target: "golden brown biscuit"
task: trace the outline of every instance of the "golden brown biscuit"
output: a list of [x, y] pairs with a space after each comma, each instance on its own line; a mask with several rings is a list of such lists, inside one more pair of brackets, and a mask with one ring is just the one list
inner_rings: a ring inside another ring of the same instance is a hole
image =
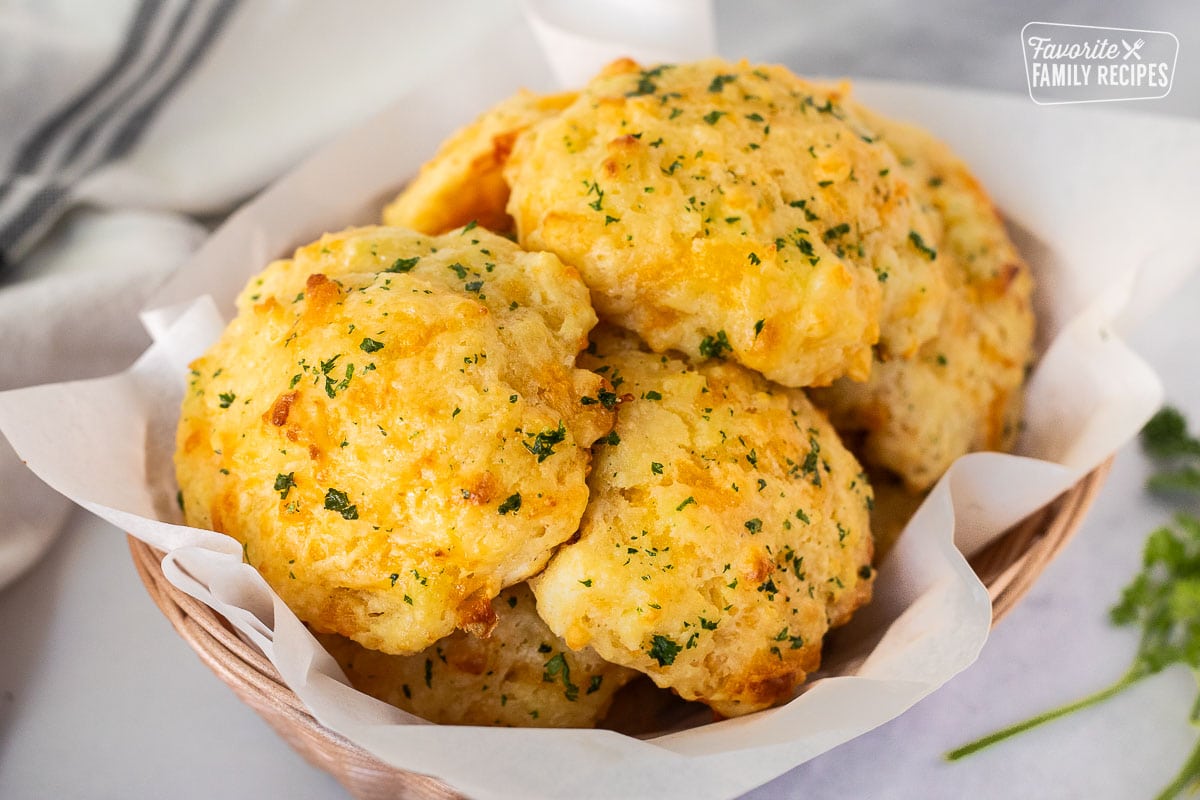
[[399, 657], [368, 650], [341, 636], [321, 635], [317, 636], [339, 663], [355, 688], [435, 723], [532, 727], [594, 727], [607, 711], [617, 690], [639, 673], [605, 662], [590, 648], [573, 652], [545, 626], [535, 610], [535, 599], [525, 583], [504, 590], [492, 604], [499, 622], [487, 639], [457, 631], [420, 654]]
[[975, 450], [1008, 450], [1016, 435], [1025, 372], [1031, 360], [1034, 320], [1031, 305], [1032, 281], [1029, 268], [1016, 251], [994, 206], [967, 167], [942, 143], [920, 129], [884, 119], [859, 109], [881, 136], [881, 141], [897, 153], [916, 188], [915, 196], [929, 208], [940, 227], [928, 244], [945, 263], [951, 289], [938, 332], [912, 359], [896, 358], [876, 363], [867, 383], [840, 382], [811, 394], [816, 403], [826, 409], [840, 432], [863, 443], [859, 452], [865, 461], [896, 471], [913, 491], [925, 490], [937, 480], [957, 457]]
[[531, 580], [542, 618], [571, 648], [593, 647], [604, 659], [646, 672], [657, 683], [690, 700], [701, 700], [728, 717], [748, 713], [787, 699], [819, 663], [822, 636], [869, 599], [873, 580], [872, 543], [867, 514], [872, 492], [853, 456], [842, 446], [831, 426], [799, 390], [780, 387], [737, 365], [709, 361], [695, 369], [675, 356], [646, 353], [634, 336], [600, 328], [581, 363], [609, 378], [620, 403], [614, 433], [600, 440], [589, 484], [592, 494], [577, 541], [561, 548], [543, 573]]
[[432, 238], [393, 228], [362, 228], [326, 237], [271, 266], [242, 293], [240, 312], [217, 343], [194, 364], [177, 434], [176, 470], [189, 524], [231, 534], [245, 545], [246, 556], [297, 615], [318, 631], [339, 633], [373, 649], [394, 653], [418, 653], [459, 626], [483, 635], [496, 623], [490, 602], [500, 590], [539, 571], [557, 546], [575, 532], [587, 500], [588, 446], [612, 424], [605, 405], [581, 403], [606, 389], [602, 378], [574, 366], [595, 318], [578, 275], [549, 254], [526, 254], [504, 238], [477, 229]]
[[823, 385], [842, 375], [861, 380], [868, 375], [873, 344], [895, 353], [911, 353], [936, 331], [945, 288], [940, 265], [913, 242], [926, 241], [932, 229], [909, 197], [909, 187], [894, 156], [844, 105], [845, 89], [807, 84], [781, 67], [755, 67], [715, 60], [645, 69], [629, 61], [617, 62], [590, 83], [566, 110], [520, 135], [504, 172], [512, 188], [508, 209], [524, 247], [551, 251], [580, 268], [601, 316], [639, 333], [656, 352], [675, 348], [695, 357], [726, 356], [788, 386]]
[[514, 229], [505, 209], [510, 191], [501, 173], [518, 134], [533, 124], [556, 114], [576, 97], [574, 93], [542, 95], [524, 90], [485, 112], [442, 144], [434, 158], [423, 166], [419, 174], [382, 212], [385, 225], [410, 228], [428, 234], [440, 234], [473, 221], [494, 232], [506, 233]]

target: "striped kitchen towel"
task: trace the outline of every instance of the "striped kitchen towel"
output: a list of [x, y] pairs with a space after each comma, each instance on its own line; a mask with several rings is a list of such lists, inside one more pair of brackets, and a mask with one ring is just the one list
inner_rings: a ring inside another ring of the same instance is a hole
[[116, 47], [104, 68], [88, 76], [97, 60], [90, 49], [73, 54], [69, 37], [37, 38], [36, 15], [7, 20], [10, 29], [28, 25], [32, 40], [16, 44], [8, 59], [27, 59], [6, 68], [6, 74], [19, 81], [28, 75], [39, 91], [26, 82], [5, 86], [4, 104], [10, 121], [0, 146], [0, 161], [9, 164], [0, 178], [0, 269], [24, 256], [71, 204], [73, 188], [98, 168], [129, 153], [164, 104], [207, 54], [235, 11], [235, 0], [140, 0], [126, 10], [124, 28], [108, 38]]

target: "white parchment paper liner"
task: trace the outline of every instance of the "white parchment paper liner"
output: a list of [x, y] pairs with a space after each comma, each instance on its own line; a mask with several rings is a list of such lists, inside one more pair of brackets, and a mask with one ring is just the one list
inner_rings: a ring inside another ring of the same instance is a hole
[[528, 28], [519, 26], [448, 65], [436, 83], [411, 93], [370, 123], [334, 143], [233, 216], [162, 290], [144, 319], [156, 342], [130, 371], [104, 379], [39, 387], [0, 394], [0, 428], [33, 470], [49, 485], [124, 530], [168, 552], [162, 568], [175, 585], [215, 608], [265, 653], [319, 721], [399, 768], [435, 775], [472, 796], [493, 798], [653, 796], [664, 798], [716, 798], [737, 795], [899, 714], [973, 662], [988, 634], [991, 608], [985, 591], [962, 557], [1063, 491], [1134, 435], [1160, 402], [1161, 388], [1154, 374], [1116, 336], [1120, 325], [1148, 312], [1200, 259], [1200, 125], [1095, 109], [1042, 108], [1022, 98], [863, 82], [855, 92], [880, 111], [918, 122], [945, 138], [975, 169], [1009, 219], [1037, 278], [1042, 341], [1049, 344], [1030, 383], [1021, 455], [975, 454], [959, 460], [931, 493], [880, 574], [876, 599], [856, 620], [841, 644], [866, 651], [845, 674], [820, 679], [786, 707], [642, 740], [607, 731], [494, 729], [431, 725], [347, 688], [337, 667], [253, 569], [243, 564], [241, 547], [229, 537], [180, 525], [171, 461], [174, 428], [188, 363], [219, 334], [242, 283], [270, 260], [329, 230], [372, 221], [382, 201], [410, 176], [449, 131], [518, 87], [550, 89], [548, 71]]

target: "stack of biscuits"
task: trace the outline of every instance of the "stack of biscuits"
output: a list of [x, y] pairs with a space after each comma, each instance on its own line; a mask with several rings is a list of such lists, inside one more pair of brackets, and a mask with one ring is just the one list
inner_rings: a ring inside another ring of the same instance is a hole
[[330, 233], [255, 276], [238, 297], [238, 314], [217, 343], [193, 364], [178, 430], [176, 467], [187, 524], [226, 533], [243, 543], [246, 558], [320, 639], [357, 688], [432, 721], [449, 724], [580, 727], [602, 724], [618, 690], [638, 677], [731, 718], [790, 700], [819, 665], [824, 635], [870, 599], [877, 557], [923, 494], [960, 454], [1012, 446], [1032, 343], [1031, 278], [986, 195], [964, 165], [929, 133], [879, 116], [851, 99], [848, 85], [812, 84], [779, 67], [713, 60], [647, 68], [622, 59], [575, 93], [512, 96], [454, 135], [384, 211], [383, 224]]

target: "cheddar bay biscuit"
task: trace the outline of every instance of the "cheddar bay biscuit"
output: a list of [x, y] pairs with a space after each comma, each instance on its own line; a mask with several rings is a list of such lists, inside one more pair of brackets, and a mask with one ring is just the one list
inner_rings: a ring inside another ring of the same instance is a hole
[[819, 663], [822, 638], [830, 626], [841, 624], [870, 597], [873, 575], [868, 510], [872, 492], [852, 455], [841, 445], [834, 430], [799, 390], [780, 387], [735, 364], [710, 361], [694, 369], [677, 356], [649, 354], [631, 334], [599, 329], [581, 363], [609, 378], [620, 401], [617, 425], [599, 444], [589, 484], [592, 496], [576, 541], [562, 547], [543, 573], [531, 580], [542, 619], [573, 648], [592, 647], [604, 659], [646, 672], [660, 686], [670, 688], [686, 699], [703, 701], [727, 716], [749, 713], [787, 699]]
[[318, 637], [342, 667], [356, 689], [437, 723], [531, 727], [593, 727], [603, 718], [617, 690], [638, 674], [634, 671], [605, 662], [592, 650], [573, 651], [547, 628], [535, 611], [535, 599], [525, 583], [504, 590], [492, 603], [498, 620], [495, 630], [484, 639], [459, 630], [416, 655], [396, 656], [368, 650], [343, 637], [324, 635]]
[[483, 635], [495, 624], [491, 601], [500, 590], [539, 571], [555, 547], [575, 532], [587, 499], [588, 446], [611, 426], [611, 412], [602, 404], [580, 402], [605, 390], [604, 379], [574, 366], [595, 318], [578, 275], [552, 255], [524, 253], [509, 241], [476, 228], [433, 238], [393, 228], [361, 228], [325, 237], [266, 269], [239, 297], [239, 314], [216, 344], [194, 364], [177, 434], [176, 471], [189, 524], [228, 533], [243, 543], [247, 557], [298, 616], [318, 631], [339, 633], [371, 648], [393, 653], [418, 653], [459, 626]]
[[721, 354], [789, 386], [825, 385], [843, 374], [859, 381], [869, 374], [872, 347], [909, 354], [936, 331], [945, 287], [940, 267], [913, 243], [929, 238], [929, 223], [913, 203], [896, 158], [845, 106], [843, 89], [808, 84], [784, 69], [711, 60], [643, 69], [629, 61], [616, 62], [588, 85], [570, 106], [519, 135], [505, 171], [512, 190], [508, 207], [524, 247], [550, 251], [580, 268], [601, 316], [638, 333], [657, 352], [675, 348], [695, 358]]

